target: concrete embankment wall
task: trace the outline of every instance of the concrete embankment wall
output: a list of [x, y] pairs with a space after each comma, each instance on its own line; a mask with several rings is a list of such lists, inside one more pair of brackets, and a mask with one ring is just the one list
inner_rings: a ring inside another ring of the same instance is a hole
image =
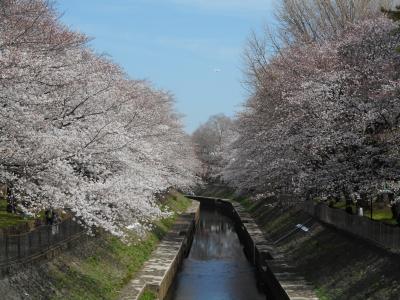
[[163, 239], [148, 261], [145, 264], [142, 269], [128, 285], [123, 290], [119, 299], [124, 300], [137, 300], [147, 290], [151, 291], [157, 294], [159, 300], [165, 299], [170, 286], [173, 282], [181, 264], [189, 252], [194, 234], [196, 225], [199, 219], [199, 210], [200, 204], [194, 201], [186, 213], [179, 216], [173, 227]]
[[244, 250], [249, 261], [255, 266], [259, 283], [263, 286], [269, 300], [270, 299], [275, 299], [279, 300], [290, 299], [284, 289], [281, 285], [268, 265], [268, 260], [272, 259], [273, 248], [269, 245], [270, 243], [265, 239], [264, 235], [250, 215], [242, 208], [240, 204], [229, 201], [230, 200], [205, 197], [191, 196], [187, 196], [187, 197], [201, 202], [202, 205], [207, 205], [219, 208], [221, 213], [223, 213], [234, 220], [237, 233], [244, 247]]
[[331, 208], [326, 205], [321, 203], [317, 204], [312, 202], [305, 202], [303, 208], [305, 211], [317, 219], [325, 223], [372, 242], [384, 248], [390, 249], [393, 251], [400, 252], [400, 227], [393, 225], [385, 224], [382, 222], [370, 220], [368, 218], [355, 215], [351, 215], [344, 211], [345, 210]]

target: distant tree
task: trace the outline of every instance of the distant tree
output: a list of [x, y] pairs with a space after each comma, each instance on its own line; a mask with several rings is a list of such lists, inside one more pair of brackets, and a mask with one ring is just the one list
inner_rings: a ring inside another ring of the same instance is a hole
[[202, 177], [207, 180], [217, 180], [221, 174], [221, 170], [225, 163], [225, 155], [227, 150], [235, 135], [234, 126], [234, 122], [228, 117], [222, 114], [211, 116], [208, 121], [195, 130], [195, 131], [192, 135], [192, 139], [197, 157], [202, 162]]

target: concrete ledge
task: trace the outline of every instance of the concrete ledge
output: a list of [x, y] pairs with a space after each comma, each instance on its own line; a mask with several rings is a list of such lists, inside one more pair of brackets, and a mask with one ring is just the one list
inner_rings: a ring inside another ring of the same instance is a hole
[[180, 266], [183, 260], [189, 252], [194, 234], [196, 224], [199, 218], [199, 202], [193, 202], [189, 209], [177, 219], [171, 230], [167, 234], [153, 253], [148, 261], [144, 265], [141, 271], [136, 275], [135, 279], [131, 280], [122, 292], [119, 299], [124, 300], [138, 300], [145, 290], [149, 290], [154, 292], [158, 295], [158, 299], [164, 299], [167, 293], [169, 288], [173, 282]]

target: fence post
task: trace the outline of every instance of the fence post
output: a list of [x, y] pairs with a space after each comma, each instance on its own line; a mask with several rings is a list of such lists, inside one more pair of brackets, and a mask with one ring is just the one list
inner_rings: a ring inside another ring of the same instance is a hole
[[51, 225], [47, 227], [47, 248], [50, 248], [50, 239], [51, 229]]
[[17, 235], [18, 239], [17, 240], [17, 246], [18, 258], [21, 258], [21, 242], [20, 235]]
[[41, 232], [42, 232], [41, 228], [39, 227], [37, 231], [38, 233], [38, 249], [40, 249], [42, 244], [42, 236]]
[[8, 246], [9, 242], [8, 240], [8, 236], [6, 233], [5, 238], [5, 255], [7, 259], [9, 255]]
[[28, 248], [26, 252], [29, 254], [27, 254], [29, 257], [31, 250], [32, 252], [32, 235], [29, 231], [27, 236], [28, 238]]

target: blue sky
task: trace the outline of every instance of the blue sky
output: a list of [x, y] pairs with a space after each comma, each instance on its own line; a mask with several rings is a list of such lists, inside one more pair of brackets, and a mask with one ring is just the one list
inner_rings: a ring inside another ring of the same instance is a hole
[[265, 23], [273, 23], [273, 12], [276, 0], [57, 0], [57, 8], [63, 15], [61, 19], [67, 25], [94, 38], [90, 45], [98, 52], [109, 54], [132, 78], [150, 80], [155, 87], [171, 91], [175, 95], [177, 110], [185, 115], [184, 121], [186, 130], [190, 133], [213, 114], [222, 113], [231, 116], [240, 109], [240, 105], [246, 98], [246, 92], [241, 84], [243, 63], [241, 57], [247, 38], [252, 30], [260, 31]]

